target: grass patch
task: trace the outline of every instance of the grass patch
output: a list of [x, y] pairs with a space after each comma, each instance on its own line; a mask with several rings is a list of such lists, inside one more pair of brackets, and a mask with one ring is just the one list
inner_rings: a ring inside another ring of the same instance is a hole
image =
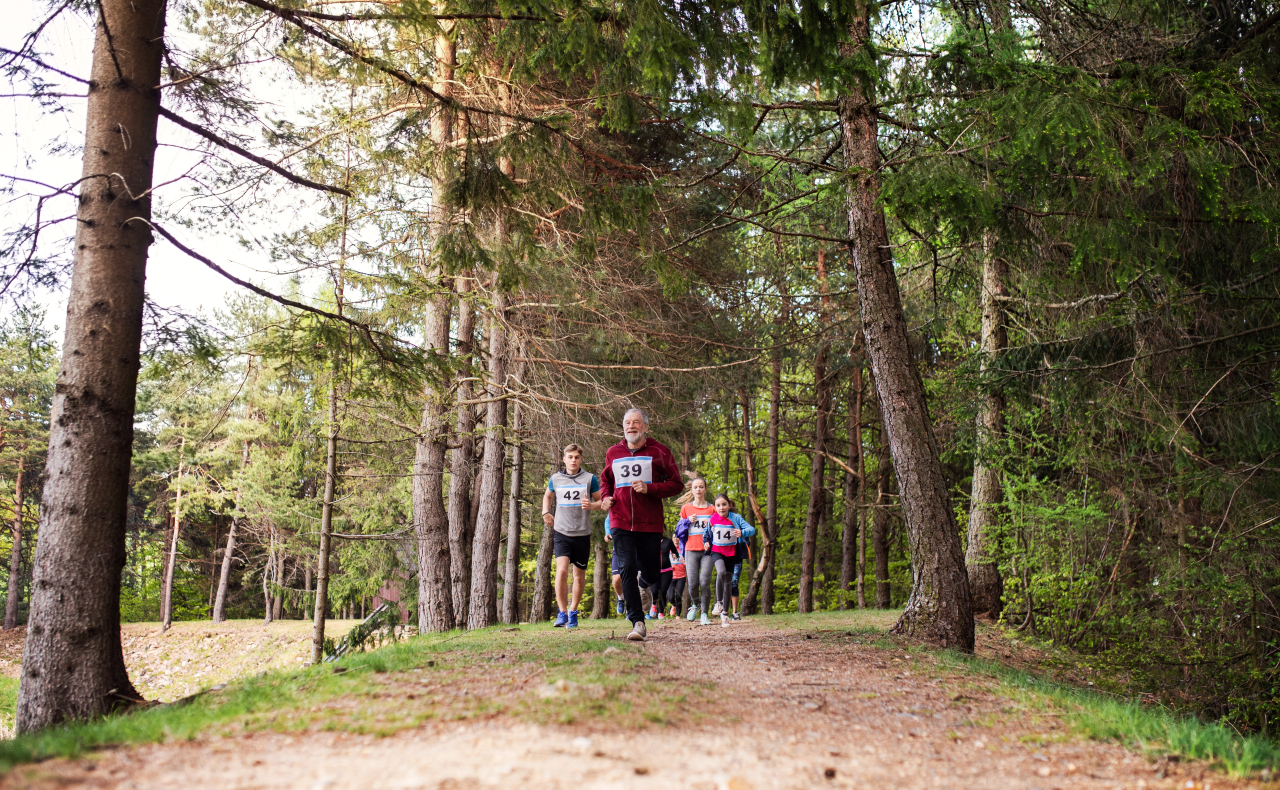
[[[687, 707], [677, 704], [687, 694], [704, 692], [697, 686], [652, 679], [657, 662], [621, 639], [611, 639], [609, 620], [571, 632], [539, 625], [426, 635], [318, 667], [277, 671], [232, 683], [185, 701], [53, 728], [0, 743], [0, 771], [51, 757], [71, 758], [104, 747], [194, 739], [203, 735], [235, 735], [256, 731], [340, 730], [385, 736], [433, 720], [453, 720], [503, 714], [541, 723], [599, 720], [628, 729], [684, 722], [673, 715]], [[16, 701], [16, 680], [10, 690], [0, 684], [0, 703], [12, 712]]]
[[949, 651], [942, 654], [944, 663], [997, 678], [1004, 684], [1003, 693], [1031, 708], [1055, 707], [1077, 735], [1103, 741], [1112, 740], [1149, 755], [1172, 754], [1212, 763], [1233, 777], [1243, 778], [1262, 770], [1280, 767], [1280, 744], [1261, 736], [1240, 734], [1220, 724], [1207, 722], [1160, 707], [1112, 697], [1095, 691], [1057, 684], [985, 659]]

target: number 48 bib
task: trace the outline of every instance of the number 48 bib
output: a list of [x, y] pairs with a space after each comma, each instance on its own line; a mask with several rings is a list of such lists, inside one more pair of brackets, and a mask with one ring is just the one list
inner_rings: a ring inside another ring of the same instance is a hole
[[653, 466], [653, 458], [645, 456], [637, 456], [617, 459], [612, 463], [615, 487], [626, 487], [637, 481], [648, 484], [653, 482], [652, 472]]

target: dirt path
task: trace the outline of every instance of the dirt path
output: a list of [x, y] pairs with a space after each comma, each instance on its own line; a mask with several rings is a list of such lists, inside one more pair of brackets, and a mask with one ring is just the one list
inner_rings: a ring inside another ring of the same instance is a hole
[[0, 786], [126, 788], [224, 787], [233, 788], [584, 788], [623, 787], [704, 790], [831, 787], [920, 788], [1220, 788], [1244, 786], [1196, 765], [1154, 764], [1117, 746], [1073, 739], [1054, 716], [1014, 700], [992, 680], [945, 668], [934, 656], [875, 646], [867, 632], [773, 630], [760, 622], [744, 622], [727, 629], [666, 621], [655, 628], [644, 650], [656, 660], [659, 680], [691, 686], [713, 680], [717, 688], [683, 702], [701, 713], [694, 722], [624, 732], [599, 721], [565, 726], [530, 725], [505, 716], [460, 722], [435, 722], [385, 738], [315, 731], [294, 735], [269, 733], [122, 749], [75, 761], [50, 761], [13, 772]]

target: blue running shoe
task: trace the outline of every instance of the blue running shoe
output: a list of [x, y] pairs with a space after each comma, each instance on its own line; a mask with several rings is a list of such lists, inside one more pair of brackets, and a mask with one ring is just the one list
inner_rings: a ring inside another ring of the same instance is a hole
[[619, 598], [616, 605], [616, 611], [618, 615], [623, 615], [625, 611], [625, 604], [623, 599]]
[[565, 627], [569, 620], [569, 619], [565, 611], [559, 611], [552, 627]]
[[568, 621], [566, 627], [568, 629], [573, 629], [578, 627], [578, 620], [579, 612], [575, 610], [568, 612]]

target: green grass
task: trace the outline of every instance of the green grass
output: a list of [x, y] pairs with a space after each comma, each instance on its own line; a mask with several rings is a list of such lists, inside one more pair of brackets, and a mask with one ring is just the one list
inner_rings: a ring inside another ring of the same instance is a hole
[[[656, 662], [621, 639], [610, 639], [609, 620], [569, 634], [544, 625], [427, 635], [319, 667], [274, 672], [232, 683], [181, 704], [164, 705], [53, 728], [0, 743], [0, 772], [20, 764], [55, 757], [72, 757], [110, 746], [195, 739], [198, 735], [231, 735], [260, 730], [292, 731], [331, 729], [386, 735], [434, 719], [459, 719], [501, 713], [543, 723], [605, 718], [620, 726], [642, 727], [665, 723], [689, 690], [671, 682], [654, 683], [641, 674]], [[0, 686], [0, 701], [11, 712], [16, 702], [16, 681], [8, 681], [14, 687]], [[556, 680], [574, 684], [566, 694], [553, 691]]]
[[941, 653], [943, 664], [999, 679], [1002, 684], [1001, 693], [1033, 708], [1051, 707], [1072, 727], [1074, 734], [1102, 741], [1116, 741], [1137, 751], [1149, 754], [1176, 754], [1182, 757], [1210, 762], [1233, 777], [1243, 778], [1262, 770], [1280, 768], [1280, 744], [1261, 736], [1240, 734], [1224, 726], [1175, 713], [1165, 708], [1112, 697], [1096, 691], [1053, 683], [995, 662], [951, 651]]

